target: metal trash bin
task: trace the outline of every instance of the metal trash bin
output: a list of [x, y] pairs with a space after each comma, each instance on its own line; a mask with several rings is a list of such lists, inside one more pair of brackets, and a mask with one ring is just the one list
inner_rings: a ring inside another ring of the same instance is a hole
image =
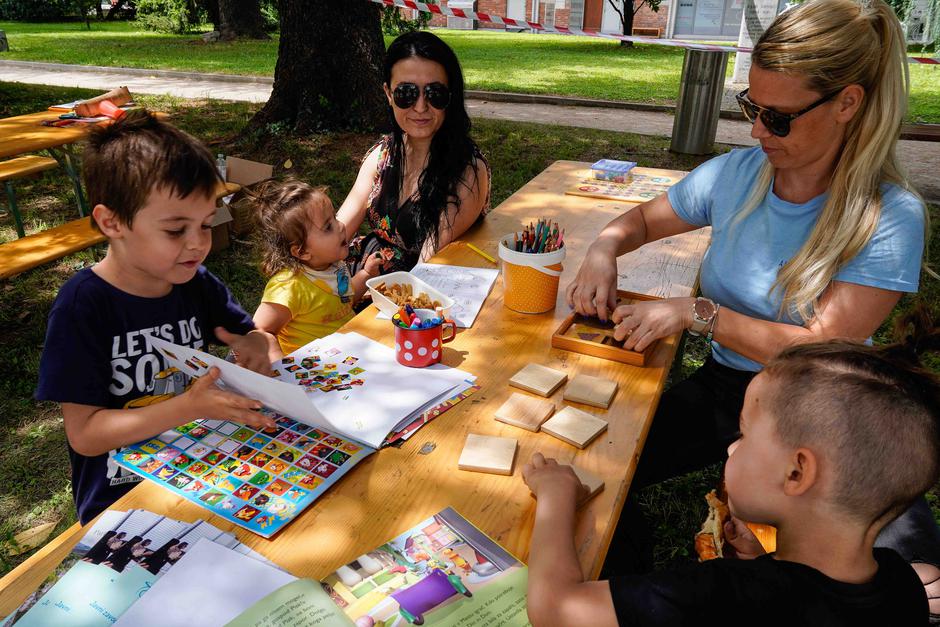
[[9, 50], [8, 40], [4, 31], [0, 30], [0, 52], [4, 52]]
[[684, 60], [679, 95], [675, 114], [670, 151], [679, 153], [700, 155], [712, 153], [716, 135], [729, 52], [687, 49]]

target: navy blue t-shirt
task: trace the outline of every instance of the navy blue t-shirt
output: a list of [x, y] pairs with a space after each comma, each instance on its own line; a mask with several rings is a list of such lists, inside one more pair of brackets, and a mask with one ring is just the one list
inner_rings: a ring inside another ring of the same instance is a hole
[[810, 625], [816, 627], [851, 627], [863, 625], [902, 627], [926, 625], [929, 611], [924, 588], [914, 570], [893, 549], [875, 548], [873, 553], [879, 568], [872, 581], [862, 584], [851, 584], [833, 580], [814, 568], [803, 564], [775, 559], [770, 554], [752, 560], [716, 559], [671, 571], [664, 571], [642, 576], [615, 577], [609, 581], [615, 613], [621, 627], [634, 626], [638, 627], [700, 625], [783, 627]]
[[[213, 329], [219, 325], [233, 333], [244, 334], [254, 328], [251, 318], [235, 300], [224, 284], [201, 266], [192, 280], [174, 287], [165, 297], [149, 298], [129, 294], [109, 284], [88, 268], [81, 270], [61, 288], [51, 311], [40, 366], [36, 399], [116, 409], [144, 406], [182, 392], [180, 377], [167, 376], [168, 365], [146, 339], [152, 334], [181, 345], [202, 348], [217, 341]], [[81, 523], [87, 522], [128, 491], [140, 478], [121, 468], [111, 459], [118, 451], [91, 457], [78, 454], [69, 446], [73, 494]]]

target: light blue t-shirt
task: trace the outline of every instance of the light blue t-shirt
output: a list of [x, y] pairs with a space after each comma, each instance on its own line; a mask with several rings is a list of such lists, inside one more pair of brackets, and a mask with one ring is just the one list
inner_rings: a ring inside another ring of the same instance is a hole
[[[668, 190], [668, 199], [680, 219], [696, 226], [712, 225], [712, 240], [702, 262], [700, 281], [702, 293], [722, 306], [754, 318], [800, 325], [799, 318], [789, 313], [782, 318], [778, 314], [782, 296], [779, 289], [770, 293], [780, 268], [799, 250], [809, 236], [828, 195], [824, 194], [802, 204], [786, 202], [776, 196], [771, 188], [764, 200], [750, 215], [732, 226], [735, 216], [744, 206], [760, 169], [766, 158], [760, 147], [735, 150], [706, 162]], [[915, 195], [895, 185], [883, 184], [882, 190], [882, 213], [875, 232], [866, 246], [836, 273], [834, 280], [905, 292], [917, 292], [924, 241], [924, 207]], [[712, 346], [715, 359], [720, 363], [739, 370], [760, 371], [761, 365], [713, 341]]]

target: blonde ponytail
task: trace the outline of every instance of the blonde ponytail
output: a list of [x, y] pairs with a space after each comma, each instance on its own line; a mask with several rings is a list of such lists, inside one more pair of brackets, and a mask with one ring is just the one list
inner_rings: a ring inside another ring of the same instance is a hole
[[[834, 93], [853, 83], [864, 87], [865, 94], [861, 107], [846, 129], [845, 141], [830, 181], [829, 194], [815, 226], [800, 250], [782, 267], [772, 290], [782, 293], [781, 313], [796, 314], [805, 321], [812, 319], [818, 299], [838, 271], [868, 244], [877, 227], [882, 211], [880, 185], [886, 181], [912, 191], [899, 165], [895, 150], [908, 99], [909, 81], [905, 41], [902, 29], [892, 9], [881, 0], [860, 3], [854, 0], [813, 0], [782, 14], [773, 22], [754, 48], [752, 62], [761, 69], [806, 77], [808, 88], [822, 95]], [[775, 171], [768, 161], [763, 167], [737, 222], [755, 209], [765, 198]]]

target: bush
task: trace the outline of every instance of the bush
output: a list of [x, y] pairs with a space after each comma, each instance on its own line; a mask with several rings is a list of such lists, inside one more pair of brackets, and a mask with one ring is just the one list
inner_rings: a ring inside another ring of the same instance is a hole
[[137, 0], [136, 4], [137, 14], [137, 20], [145, 29], [160, 32], [178, 34], [189, 32], [202, 22], [201, 12], [193, 0]]
[[60, 19], [73, 13], [74, 8], [69, 0], [46, 0], [39, 2], [35, 0], [0, 0], [0, 19], [25, 21], [36, 20], [49, 20]]
[[262, 18], [264, 22], [264, 30], [267, 32], [275, 32], [279, 30], [279, 13], [277, 8], [277, 4], [275, 0], [262, 0], [260, 7]]
[[[381, 20], [383, 32], [388, 35], [394, 36], [423, 29], [427, 27], [431, 19], [431, 13], [419, 12], [416, 19], [408, 19], [403, 16], [399, 7], [389, 7], [387, 6], [382, 8]], [[429, 4], [436, 4], [436, 0], [425, 0]]]

